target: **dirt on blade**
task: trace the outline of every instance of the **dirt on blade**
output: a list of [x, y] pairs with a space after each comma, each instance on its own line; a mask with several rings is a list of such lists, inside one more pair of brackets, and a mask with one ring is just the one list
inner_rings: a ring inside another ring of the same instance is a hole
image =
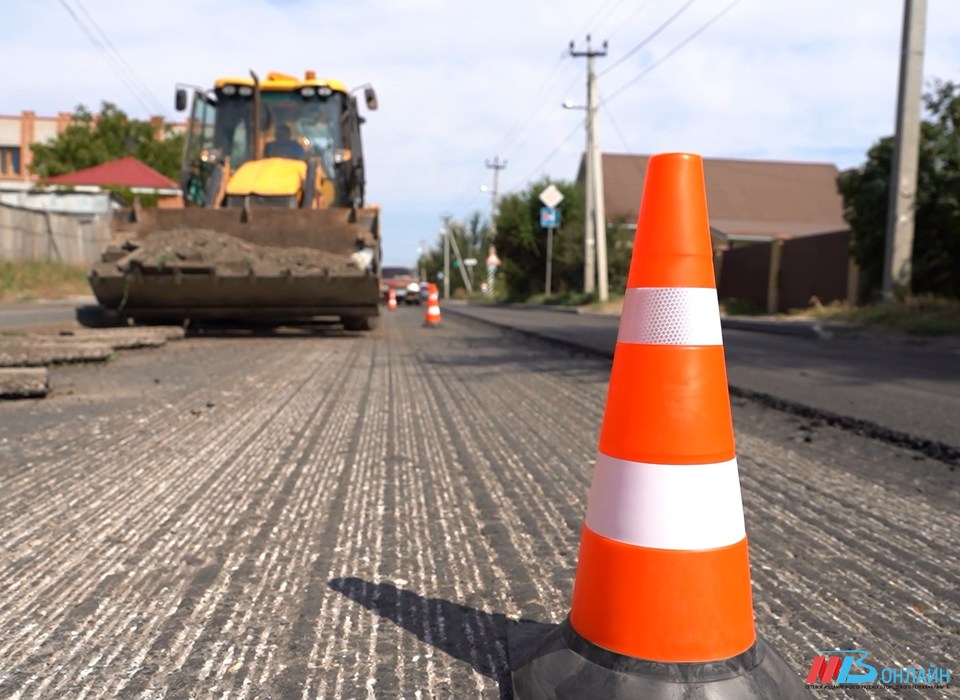
[[211, 267], [222, 273], [274, 276], [286, 274], [299, 275], [312, 275], [325, 270], [336, 271], [355, 268], [345, 256], [305, 247], [275, 247], [252, 244], [230, 235], [207, 229], [179, 228], [165, 231], [158, 231], [133, 243], [125, 244], [126, 253], [113, 262], [119, 270], [124, 271], [140, 268]]

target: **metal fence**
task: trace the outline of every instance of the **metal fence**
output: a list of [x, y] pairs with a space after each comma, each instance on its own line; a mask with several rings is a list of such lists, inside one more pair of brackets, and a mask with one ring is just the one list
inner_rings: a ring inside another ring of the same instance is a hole
[[718, 294], [722, 300], [734, 299], [751, 302], [759, 309], [769, 313], [784, 312], [797, 308], [807, 308], [815, 296], [822, 304], [840, 300], [856, 303], [856, 266], [851, 263], [850, 231], [839, 231], [770, 242], [756, 243], [723, 251], [719, 266]]
[[49, 261], [80, 265], [87, 265], [99, 259], [101, 254], [111, 241], [109, 214], [73, 215], [61, 214], [0, 204], [0, 260], [37, 261]]

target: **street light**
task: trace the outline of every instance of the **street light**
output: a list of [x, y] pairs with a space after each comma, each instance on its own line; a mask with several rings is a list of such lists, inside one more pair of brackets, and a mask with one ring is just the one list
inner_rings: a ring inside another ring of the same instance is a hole
[[417, 248], [419, 275], [421, 281], [426, 281], [425, 267], [423, 258], [426, 250], [426, 241], [421, 240]]

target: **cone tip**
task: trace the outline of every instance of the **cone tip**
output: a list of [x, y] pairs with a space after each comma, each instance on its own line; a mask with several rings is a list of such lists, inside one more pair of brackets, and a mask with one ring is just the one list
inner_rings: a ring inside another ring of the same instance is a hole
[[707, 209], [702, 157], [694, 153], [672, 152], [650, 156], [638, 216], [636, 236], [627, 287], [674, 287], [715, 287], [710, 232]]

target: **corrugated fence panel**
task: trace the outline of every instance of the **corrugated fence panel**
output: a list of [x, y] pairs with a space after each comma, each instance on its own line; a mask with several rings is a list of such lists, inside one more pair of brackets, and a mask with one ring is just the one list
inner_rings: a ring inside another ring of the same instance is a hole
[[11, 260], [53, 261], [81, 265], [87, 265], [97, 260], [111, 241], [110, 221], [106, 217], [96, 216], [79, 217], [20, 208], [0, 204], [0, 259]]

